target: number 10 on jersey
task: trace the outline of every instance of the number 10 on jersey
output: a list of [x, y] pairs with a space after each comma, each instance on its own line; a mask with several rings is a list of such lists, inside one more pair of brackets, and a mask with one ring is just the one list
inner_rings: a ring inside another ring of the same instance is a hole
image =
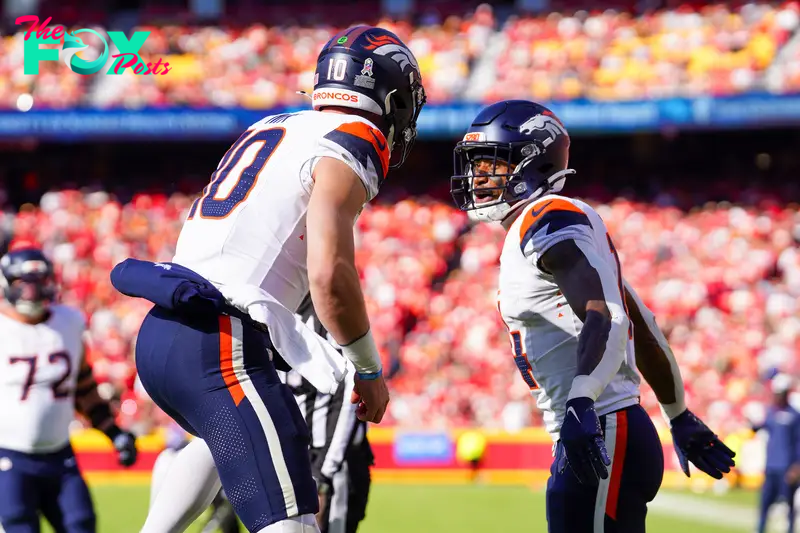
[[[199, 207], [200, 219], [223, 219], [230, 215], [236, 207], [245, 200], [255, 185], [261, 172], [274, 152], [280, 144], [285, 134], [285, 128], [271, 128], [264, 130], [251, 129], [245, 132], [226, 153], [217, 169], [212, 176], [211, 181], [205, 188], [201, 197], [196, 200], [190, 208], [188, 220], [193, 220]], [[228, 192], [222, 196], [220, 189]]]

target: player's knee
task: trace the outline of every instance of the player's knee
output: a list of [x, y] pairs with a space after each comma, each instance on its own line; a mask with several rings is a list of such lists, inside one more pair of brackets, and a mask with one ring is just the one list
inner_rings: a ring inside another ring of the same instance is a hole
[[320, 533], [314, 514], [306, 514], [304, 515], [292, 517], [269, 525], [259, 531], [258, 533]]
[[95, 533], [96, 529], [96, 516], [92, 509], [86, 509], [73, 512], [65, 519], [66, 524], [65, 524], [67, 533]]

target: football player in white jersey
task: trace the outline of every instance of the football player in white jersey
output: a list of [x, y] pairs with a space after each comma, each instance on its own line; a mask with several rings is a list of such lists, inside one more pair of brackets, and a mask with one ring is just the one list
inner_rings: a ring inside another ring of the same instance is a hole
[[650, 312], [624, 280], [615, 247], [600, 215], [581, 200], [557, 195], [572, 170], [567, 168], [570, 139], [564, 126], [550, 110], [533, 102], [513, 100], [494, 103], [481, 111], [455, 150], [456, 169], [450, 184], [455, 203], [474, 220], [499, 222], [507, 231], [500, 259], [498, 308], [510, 334], [513, 360], [542, 410], [546, 428], [554, 440], [554, 459], [547, 490], [547, 517], [549, 533], [644, 532], [647, 503], [655, 497], [662, 480], [664, 464], [661, 443], [650, 418], [639, 404], [639, 369], [652, 387], [670, 421], [676, 451], [685, 474], [689, 475], [688, 461], [717, 479], [733, 467], [733, 453], [685, 406], [682, 378], [672, 353]]
[[[354, 222], [365, 204], [376, 196], [393, 160], [397, 166], [405, 160], [416, 136], [416, 121], [426, 99], [416, 58], [395, 34], [381, 28], [358, 26], [339, 32], [325, 45], [318, 58], [311, 110], [267, 117], [245, 131], [224, 156], [202, 196], [192, 206], [179, 238], [173, 263], [199, 274], [227, 296], [232, 286], [256, 287], [293, 314], [309, 291], [320, 320], [356, 368], [354, 401], [360, 420], [380, 423], [389, 400], [376, 344], [372, 336], [354, 259]], [[271, 354], [280, 352], [267, 334], [233, 315], [187, 317], [158, 306], [145, 318], [137, 342], [136, 355], [140, 381], [153, 401], [192, 434], [199, 436], [176, 456], [142, 531], [160, 533], [184, 529], [189, 515], [176, 516], [199, 496], [194, 489], [212, 495], [215, 463], [226, 495], [249, 532], [316, 532], [317, 493], [308, 458], [309, 433], [290, 389], [279, 381]], [[187, 486], [183, 479], [196, 478], [201, 470], [205, 481]]]
[[0, 409], [0, 530], [9, 533], [39, 533], [41, 512], [57, 533], [89, 533], [95, 531], [95, 516], [89, 492], [78, 468], [69, 440], [69, 425], [74, 420], [76, 408], [111, 439], [117, 451], [120, 464], [127, 467], [134, 463], [137, 455], [134, 436], [116, 426], [108, 403], [99, 397], [91, 369], [83, 355], [84, 318], [78, 310], [53, 303], [56, 291], [52, 265], [40, 250], [20, 244], [0, 259], [0, 286], [4, 298], [0, 305]]

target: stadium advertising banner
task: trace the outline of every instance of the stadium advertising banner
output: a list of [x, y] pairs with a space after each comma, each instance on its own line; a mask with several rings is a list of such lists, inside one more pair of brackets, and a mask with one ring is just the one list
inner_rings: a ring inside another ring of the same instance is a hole
[[[276, 108], [267, 110], [236, 109], [145, 109], [139, 110], [117, 109], [111, 110], [91, 109], [51, 110], [19, 105], [19, 110], [0, 112], [0, 138], [18, 138], [22, 136], [73, 142], [100, 138], [143, 139], [200, 138], [210, 140], [223, 140], [235, 137], [242, 131], [268, 114], [296, 111], [304, 108]], [[572, 133], [618, 133], [659, 130], [672, 127], [687, 129], [697, 128], [718, 129], [775, 126], [800, 123], [800, 95], [751, 94], [751, 95], [722, 98], [708, 97], [693, 99], [680, 98], [622, 102], [599, 102], [580, 100], [547, 104], [562, 120]], [[432, 139], [450, 139], [461, 135], [483, 105], [476, 103], [427, 106], [419, 119], [420, 137]]]
[[449, 434], [444, 432], [428, 432], [414, 433], [396, 432], [393, 441], [393, 461], [397, 466], [410, 465], [430, 464], [449, 465], [453, 460], [453, 442]]

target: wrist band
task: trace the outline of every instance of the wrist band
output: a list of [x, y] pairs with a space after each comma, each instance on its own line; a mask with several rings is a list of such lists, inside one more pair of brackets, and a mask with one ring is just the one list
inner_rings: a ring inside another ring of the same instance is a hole
[[382, 374], [383, 376], [382, 369], [377, 372], [369, 373], [356, 372], [356, 376], [361, 380], [374, 380], [382, 376]]
[[372, 374], [381, 371], [382, 367], [380, 357], [370, 329], [364, 335], [347, 345], [341, 346], [342, 353], [352, 362], [357, 372], [361, 374]]
[[104, 431], [105, 435], [113, 442], [122, 432], [122, 431], [116, 424], [112, 424], [111, 426]]
[[669, 422], [684, 412], [687, 408], [684, 401], [677, 401], [671, 404], [662, 404], [660, 405], [662, 413], [668, 422]]

